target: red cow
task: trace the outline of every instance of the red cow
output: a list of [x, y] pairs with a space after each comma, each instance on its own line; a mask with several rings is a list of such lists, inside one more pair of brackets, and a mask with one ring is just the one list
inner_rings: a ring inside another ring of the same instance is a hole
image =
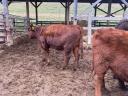
[[[124, 19], [120, 21], [115, 27], [117, 29], [126, 30], [127, 33], [128, 29], [128, 20], [126, 19]], [[126, 90], [127, 90], [127, 89], [123, 81], [118, 78], [118, 77], [114, 75], [114, 78], [117, 79], [118, 79], [119, 85], [121, 89]]]
[[114, 74], [123, 82], [124, 81], [128, 82], [128, 32], [121, 30], [109, 28], [107, 29], [100, 29], [95, 32], [93, 36], [93, 65], [95, 76], [95, 96], [102, 96], [102, 91], [105, 90], [105, 86], [104, 77], [108, 69], [111, 69]]
[[[76, 63], [74, 68], [75, 70], [79, 60], [79, 53], [80, 45], [82, 45], [82, 40], [83, 30], [80, 26], [76, 25], [70, 25], [56, 24], [52, 24], [54, 25], [45, 26], [47, 27], [39, 26], [35, 26], [37, 27], [30, 26], [29, 35], [30, 38], [32, 38], [36, 37], [38, 39], [39, 43], [44, 50], [45, 51], [46, 59], [48, 56], [49, 52], [49, 48], [52, 48], [58, 50], [64, 50], [64, 58], [65, 64], [63, 68], [65, 68], [67, 65], [69, 61], [71, 52], [73, 51], [75, 58]], [[83, 50], [83, 47], [80, 48]], [[49, 63], [49, 59], [47, 59], [48, 61]]]

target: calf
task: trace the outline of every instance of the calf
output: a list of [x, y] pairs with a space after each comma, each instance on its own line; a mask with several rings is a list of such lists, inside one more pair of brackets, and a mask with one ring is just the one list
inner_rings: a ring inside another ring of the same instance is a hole
[[128, 82], [128, 32], [121, 30], [109, 28], [110, 29], [100, 29], [98, 30], [94, 33], [92, 42], [93, 44], [93, 65], [95, 76], [95, 96], [102, 96], [102, 92], [105, 88], [105, 86], [104, 77], [108, 69], [111, 69], [114, 74], [122, 81], [124, 81]]
[[[54, 25], [45, 26], [47, 27], [39, 26], [33, 27], [32, 25], [30, 26], [29, 35], [30, 38], [37, 38], [37, 41], [38, 39], [40, 45], [44, 51], [46, 56], [46, 58], [48, 58], [49, 52], [49, 48], [54, 48], [52, 49], [60, 50], [64, 51], [64, 58], [65, 64], [63, 68], [65, 68], [67, 65], [69, 61], [71, 52], [73, 51], [75, 57], [75, 61], [76, 63], [74, 67], [75, 70], [77, 65], [78, 65], [79, 57], [79, 53], [80, 45], [82, 45], [82, 40], [83, 30], [80, 26], [76, 25], [70, 25], [56, 24], [52, 24]], [[83, 47], [81, 47], [81, 52], [83, 49]], [[49, 58], [48, 61], [49, 63]]]

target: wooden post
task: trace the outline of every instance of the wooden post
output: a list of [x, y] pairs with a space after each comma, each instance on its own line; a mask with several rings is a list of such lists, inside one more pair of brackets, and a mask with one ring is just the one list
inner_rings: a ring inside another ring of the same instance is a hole
[[65, 6], [65, 23], [68, 24], [69, 24], [69, 12], [70, 8], [69, 1], [70, 0], [66, 1]]
[[111, 12], [112, 0], [110, 0], [108, 4], [108, 14], [106, 15], [111, 16]]
[[38, 8], [37, 1], [35, 2], [35, 6], [36, 18], [36, 26], [38, 23]]
[[[97, 4], [94, 8], [94, 15], [96, 18], [97, 14]], [[96, 26], [96, 21], [97, 23], [96, 19], [94, 22], [94, 26]]]
[[[108, 17], [111, 16], [111, 12], [112, 0], [110, 0], [108, 4], [108, 10], [107, 15]], [[107, 26], [109, 26], [109, 22], [110, 23], [108, 19], [107, 21]]]
[[77, 23], [77, 10], [78, 4], [78, 0], [74, 0], [74, 13], [73, 24], [76, 25]]
[[42, 3], [41, 1], [38, 5], [36, 0], [35, 5], [33, 2], [29, 2], [35, 7], [36, 17], [36, 24], [38, 24], [38, 8]]
[[12, 31], [12, 29], [10, 27], [9, 17], [8, 4], [8, 0], [2, 0], [3, 9], [3, 13], [5, 20], [6, 29], [7, 35], [6, 40], [6, 44], [9, 46], [13, 44]]
[[27, 23], [26, 30], [29, 26], [30, 24], [30, 20], [29, 17], [30, 19], [29, 10], [29, 2], [30, 1], [26, 0], [26, 15], [27, 19], [26, 17], [27, 21]]

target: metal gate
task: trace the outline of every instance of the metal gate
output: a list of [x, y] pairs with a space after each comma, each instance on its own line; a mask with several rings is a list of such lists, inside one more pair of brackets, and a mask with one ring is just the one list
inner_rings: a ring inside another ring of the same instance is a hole
[[6, 31], [5, 27], [6, 25], [5, 24], [4, 17], [1, 13], [0, 15], [0, 43], [5, 43], [6, 41]]
[[[14, 38], [17, 34], [21, 34], [27, 32], [28, 25], [27, 22], [27, 18], [25, 17], [18, 16], [14, 15], [10, 15], [9, 13], [9, 21], [7, 21], [11, 24], [9, 24], [12, 31], [12, 34], [11, 34]], [[7, 28], [5, 21], [6, 20], [2, 14], [0, 14], [0, 43], [6, 43], [7, 39], [7, 35], [6, 26]]]

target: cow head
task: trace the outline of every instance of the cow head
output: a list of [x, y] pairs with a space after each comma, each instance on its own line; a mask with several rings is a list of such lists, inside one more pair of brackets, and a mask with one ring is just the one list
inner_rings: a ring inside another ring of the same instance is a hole
[[28, 35], [30, 39], [35, 38], [36, 38], [36, 33], [35, 28], [37, 27], [32, 24], [31, 23], [28, 29]]

